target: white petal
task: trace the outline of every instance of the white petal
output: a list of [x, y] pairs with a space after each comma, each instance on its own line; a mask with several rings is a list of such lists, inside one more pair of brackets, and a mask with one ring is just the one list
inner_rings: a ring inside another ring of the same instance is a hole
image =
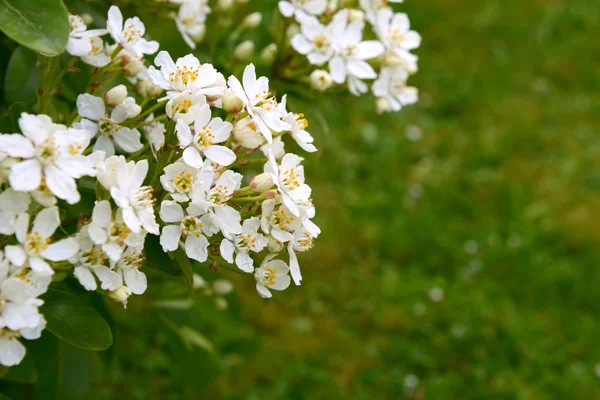
[[93, 210], [92, 215], [92, 223], [101, 227], [107, 228], [110, 226], [112, 219], [112, 211], [110, 203], [108, 200], [103, 200], [96, 203]]
[[102, 245], [102, 249], [105, 254], [113, 261], [115, 262], [119, 260], [123, 252], [123, 248], [119, 244], [112, 242], [108, 242], [110, 243], [105, 243]]
[[32, 230], [34, 232], [38, 232], [43, 239], [50, 237], [56, 230], [60, 224], [59, 211], [57, 205], [52, 207], [46, 208], [39, 212], [35, 218]]
[[79, 95], [77, 99], [77, 106], [79, 115], [92, 120], [97, 121], [105, 114], [105, 107], [103, 99], [85, 93]]
[[290, 257], [290, 273], [296, 285], [300, 285], [300, 282], [302, 279], [300, 268], [296, 254], [293, 248], [293, 244], [291, 241], [288, 245], [288, 250]]
[[94, 145], [93, 150], [94, 152], [101, 151], [105, 153], [107, 157], [113, 156], [115, 153], [115, 149], [113, 144], [109, 137], [105, 133], [101, 133], [98, 137]]
[[34, 152], [34, 148], [30, 140], [22, 135], [18, 134], [0, 134], [0, 152], [4, 152], [13, 157], [24, 158], [28, 158], [32, 157]]
[[183, 220], [184, 216], [183, 210], [180, 204], [175, 201], [164, 200], [161, 204], [159, 215], [162, 220], [169, 223], [179, 222]]
[[85, 289], [89, 291], [97, 290], [97, 284], [95, 279], [92, 273], [88, 267], [79, 266], [74, 269], [74, 275]]
[[113, 134], [113, 138], [119, 147], [126, 152], [131, 153], [135, 152], [141, 149], [143, 146], [140, 140], [141, 134], [137, 129], [122, 128]]
[[120, 275], [116, 272], [105, 266], [98, 266], [93, 269], [94, 274], [98, 277], [101, 282], [101, 288], [104, 290], [115, 290], [122, 285], [122, 280]]
[[256, 289], [261, 298], [271, 298], [272, 296], [272, 295], [268, 289], [264, 286], [261, 284], [257, 282], [256, 287]]
[[0, 364], [9, 367], [19, 364], [25, 356], [26, 350], [24, 346], [14, 337], [8, 337], [2, 336], [0, 339]]
[[46, 183], [50, 191], [59, 198], [65, 200], [70, 204], [74, 204], [80, 201], [80, 195], [74, 180], [70, 175], [54, 166], [53, 164], [49, 164], [44, 167], [44, 174], [46, 178]]
[[198, 238], [194, 235], [188, 235], [185, 242], [185, 247], [186, 253], [188, 257], [197, 261], [202, 262], [206, 261], [208, 255], [207, 250], [209, 243], [207, 239], [201, 234]]
[[146, 291], [147, 285], [147, 279], [145, 274], [140, 271], [136, 268], [132, 268], [123, 271], [124, 280], [129, 288], [133, 294], [142, 294]]
[[201, 156], [198, 151], [195, 147], [190, 146], [185, 149], [183, 153], [182, 157], [186, 164], [187, 164], [192, 167], [197, 168], [201, 168], [203, 164], [203, 161]]
[[237, 255], [235, 260], [236, 264], [242, 271], [250, 273], [254, 271], [253, 262], [252, 258], [246, 253], [244, 252], [239, 252]]
[[42, 259], [38, 257], [29, 257], [29, 265], [33, 272], [38, 275], [43, 276], [50, 276], [54, 274], [54, 272], [48, 263]]
[[48, 248], [41, 253], [42, 257], [49, 260], [54, 261], [58, 261], [65, 260], [73, 256], [79, 249], [77, 241], [73, 238], [67, 238], [49, 245]]
[[236, 160], [236, 156], [234, 152], [230, 149], [224, 146], [213, 145], [206, 149], [204, 151], [205, 156], [212, 161], [223, 166], [227, 166], [231, 164]]
[[38, 188], [41, 183], [41, 165], [36, 159], [30, 159], [16, 164], [11, 167], [11, 171], [9, 177], [9, 181], [12, 188], [17, 191], [32, 191]]
[[180, 143], [181, 147], [185, 147], [189, 145], [192, 141], [193, 137], [192, 136], [191, 129], [187, 123], [180, 119], [176, 124], [176, 129], [177, 137]]
[[231, 241], [227, 239], [223, 239], [220, 245], [220, 253], [223, 258], [229, 263], [232, 264], [233, 262], [233, 253], [234, 255], [235, 246]]
[[337, 83], [343, 83], [346, 78], [346, 68], [344, 60], [340, 57], [335, 57], [329, 61], [329, 67], [333, 81]]
[[7, 245], [4, 250], [6, 258], [13, 264], [19, 267], [23, 266], [27, 258], [26, 254], [22, 247], [14, 245]]
[[178, 248], [181, 235], [181, 230], [180, 226], [176, 225], [168, 225], [163, 227], [160, 238], [160, 243], [164, 252], [174, 251]]

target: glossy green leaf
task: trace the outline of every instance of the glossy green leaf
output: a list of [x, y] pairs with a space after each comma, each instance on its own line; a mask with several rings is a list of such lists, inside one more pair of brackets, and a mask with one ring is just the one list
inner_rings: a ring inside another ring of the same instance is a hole
[[111, 329], [105, 320], [96, 309], [65, 282], [60, 282], [50, 288], [46, 294], [42, 297], [45, 302], [41, 309], [47, 321], [47, 329], [57, 337], [74, 346], [88, 350], [104, 350], [110, 347], [113, 341]]
[[37, 101], [36, 92], [40, 85], [40, 71], [36, 66], [36, 54], [25, 47], [20, 46], [12, 53], [4, 79], [4, 95], [7, 103], [24, 102], [31, 105]]
[[67, 9], [61, 0], [0, 0], [0, 28], [5, 34], [18, 43], [44, 55], [53, 56], [62, 52], [66, 46], [70, 29]]

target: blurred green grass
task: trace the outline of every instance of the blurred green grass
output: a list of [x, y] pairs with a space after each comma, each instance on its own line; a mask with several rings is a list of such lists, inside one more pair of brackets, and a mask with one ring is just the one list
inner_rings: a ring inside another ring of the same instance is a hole
[[[155, 318], [149, 318], [147, 299], [134, 300], [127, 312], [115, 312], [115, 347], [105, 354], [93, 355], [91, 371], [78, 367], [91, 356], [66, 348], [65, 384], [73, 395], [89, 398], [346, 399], [567, 399], [600, 398], [600, 379], [593, 370], [599, 361], [600, 305], [600, 229], [596, 221], [600, 211], [600, 79], [599, 64], [600, 8], [588, 0], [462, 0], [413, 0], [394, 8], [409, 13], [413, 27], [423, 35], [419, 73], [409, 81], [421, 90], [421, 103], [394, 115], [376, 115], [371, 98], [324, 97], [313, 103], [291, 97], [292, 109], [305, 112], [320, 152], [306, 156], [305, 167], [317, 209], [316, 221], [324, 231], [311, 252], [300, 255], [304, 282], [267, 300], [259, 299], [250, 280], [222, 270], [222, 275], [235, 283], [236, 292], [228, 310], [218, 311], [207, 299], [199, 298], [192, 314], [172, 311], [157, 314], [196, 328], [216, 345], [216, 355], [197, 350], [190, 352]], [[182, 45], [177, 33], [160, 41], [167, 49]], [[273, 10], [275, 0], [250, 3], [253, 9]], [[162, 25], [144, 20], [157, 38]], [[209, 281], [219, 276], [207, 270], [198, 270]], [[442, 289], [442, 301], [432, 301], [431, 297]], [[149, 299], [160, 289], [150, 284]], [[264, 46], [269, 38], [254, 36]], [[173, 54], [185, 54], [182, 47]]]

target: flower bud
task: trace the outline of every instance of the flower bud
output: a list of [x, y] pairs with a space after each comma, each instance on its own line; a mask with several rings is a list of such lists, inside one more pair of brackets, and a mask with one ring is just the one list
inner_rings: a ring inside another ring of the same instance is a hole
[[255, 12], [246, 16], [243, 20], [241, 24], [242, 27], [250, 29], [253, 29], [259, 26], [262, 21], [262, 14], [259, 12]]
[[349, 9], [348, 13], [348, 17], [349, 21], [363, 21], [365, 16], [364, 12], [362, 10], [354, 9]]
[[234, 0], [219, 0], [217, 4], [216, 8], [223, 11], [229, 10], [233, 5], [234, 4]]
[[251, 189], [256, 193], [262, 193], [273, 188], [274, 187], [274, 183], [270, 174], [266, 173], [262, 173], [255, 176], [251, 179], [250, 184]]
[[84, 13], [80, 15], [80, 16], [85, 24], [87, 25], [91, 25], [93, 22], [93, 17], [88, 13]]
[[106, 104], [113, 108], [120, 104], [124, 101], [127, 96], [127, 88], [122, 84], [114, 87], [108, 91], [104, 94], [104, 100]]
[[332, 83], [332, 77], [327, 71], [323, 70], [316, 70], [311, 73], [310, 78], [311, 84], [313, 88], [320, 91], [324, 91], [331, 87]]
[[198, 26], [196, 31], [192, 33], [188, 32], [188, 34], [192, 40], [196, 43], [199, 43], [204, 39], [206, 31], [206, 27], [204, 24]]
[[135, 57], [126, 50], [123, 49], [117, 54], [116, 59], [121, 59], [121, 65], [125, 76], [132, 77], [137, 75], [142, 71], [144, 67], [143, 63], [139, 59]]
[[123, 303], [124, 307], [126, 307], [128, 297], [132, 294], [131, 290], [126, 286], [122, 286], [117, 289], [113, 291], [108, 291], [108, 296], [114, 300], [119, 301]]
[[233, 291], [233, 287], [232, 283], [226, 280], [222, 279], [217, 279], [219, 280], [215, 280], [212, 284], [214, 293], [217, 295], [225, 295]]
[[162, 93], [163, 89], [153, 84], [148, 80], [141, 80], [141, 79], [136, 82], [135, 87], [137, 93], [143, 98], [156, 98]]
[[231, 92], [227, 92], [223, 97], [222, 104], [224, 110], [229, 113], [239, 113], [244, 107], [242, 100]]
[[271, 43], [262, 50], [260, 54], [260, 58], [263, 63], [269, 65], [273, 64], [273, 61], [274, 63], [277, 52], [277, 46], [275, 43]]
[[236, 123], [233, 128], [232, 132], [234, 137], [238, 143], [242, 146], [246, 148], [253, 149], [259, 147], [263, 142], [263, 136], [256, 126], [253, 121], [250, 117], [245, 117]]
[[277, 189], [272, 189], [263, 193], [266, 197], [268, 199], [276, 199], [279, 195], [279, 193]]
[[269, 235], [268, 240], [267, 249], [272, 253], [278, 253], [282, 251], [284, 246], [283, 243], [274, 238], [272, 235]]
[[379, 97], [381, 98], [377, 98], [376, 103], [376, 108], [378, 113], [383, 113], [389, 110], [389, 103], [387, 99], [383, 97]]
[[245, 61], [251, 58], [254, 52], [255, 46], [254, 42], [250, 40], [246, 40], [238, 45], [234, 50], [233, 54], [235, 58], [241, 61]]

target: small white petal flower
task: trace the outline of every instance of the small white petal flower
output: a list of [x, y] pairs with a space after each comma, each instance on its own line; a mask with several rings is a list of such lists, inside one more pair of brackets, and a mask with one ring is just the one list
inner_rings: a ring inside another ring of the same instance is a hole
[[260, 221], [258, 217], [253, 217], [244, 221], [242, 232], [234, 237], [223, 239], [220, 246], [220, 251], [223, 258], [230, 263], [234, 263], [234, 252], [235, 254], [235, 263], [240, 269], [246, 272], [254, 272], [253, 261], [249, 254], [251, 251], [257, 253], [264, 249], [268, 242], [267, 238], [258, 232], [260, 225]]
[[110, 61], [110, 57], [104, 53], [104, 44], [100, 36], [109, 32], [103, 29], [89, 30], [80, 16], [76, 15], [69, 15], [70, 31], [66, 49], [69, 54], [80, 57], [86, 63], [98, 67], [106, 66]]
[[116, 106], [110, 114], [105, 113], [104, 99], [86, 93], [78, 96], [77, 101], [78, 113], [84, 118], [76, 126], [89, 132], [90, 137], [98, 136], [94, 147], [94, 151], [104, 151], [108, 156], [112, 156], [115, 152], [114, 141], [121, 150], [130, 153], [140, 150], [143, 146], [140, 140], [140, 132], [136, 129], [130, 129], [121, 125], [125, 120], [137, 116], [141, 111], [141, 107], [135, 103], [134, 99], [130, 97], [125, 99], [122, 103]]
[[204, 105], [199, 109], [195, 119], [193, 132], [187, 124], [181, 120], [177, 121], [176, 130], [181, 149], [184, 149], [182, 159], [189, 165], [196, 168], [200, 168], [203, 164], [202, 155], [212, 161], [224, 166], [228, 166], [234, 162], [236, 158], [235, 154], [231, 149], [217, 144], [224, 142], [228, 139], [232, 129], [232, 124], [224, 121], [219, 117], [211, 119], [211, 111], [209, 105]]
[[120, 276], [109, 268], [108, 263], [108, 258], [103, 250], [103, 246], [95, 244], [90, 237], [89, 232], [89, 226], [84, 226], [76, 235], [80, 251], [68, 260], [75, 266], [74, 273], [75, 276], [86, 290], [97, 290], [96, 277], [101, 283], [102, 290], [116, 290], [120, 285]]
[[68, 259], [74, 255], [78, 250], [78, 246], [77, 241], [73, 238], [64, 239], [51, 244], [51, 237], [59, 225], [59, 215], [57, 206], [46, 208], [39, 212], [34, 220], [33, 227], [29, 231], [29, 215], [25, 213], [19, 215], [17, 219], [15, 233], [18, 245], [7, 245], [5, 248], [5, 254], [12, 264], [18, 267], [27, 266], [31, 268], [35, 274], [42, 276], [52, 275], [54, 272], [50, 266], [45, 260], [54, 261], [59, 261]]
[[287, 111], [286, 109], [287, 95], [284, 95], [279, 106], [283, 115], [283, 120], [291, 126], [289, 133], [302, 149], [308, 152], [316, 152], [317, 148], [313, 145], [314, 139], [310, 133], [305, 130], [308, 126], [308, 122], [304, 115], [305, 114], [295, 114]]
[[[120, 277], [121, 286], [124, 283], [131, 293], [138, 295], [143, 294], [147, 288], [147, 280], [146, 275], [139, 270], [143, 264], [143, 247], [128, 247], [120, 259], [116, 263], [111, 261], [111, 267]], [[122, 290], [120, 286], [112, 292]]]
[[189, 0], [183, 2], [175, 18], [174, 17], [176, 25], [184, 40], [192, 49], [196, 49], [196, 42], [198, 42], [204, 38], [206, 17], [211, 11], [207, 0]]
[[305, 20], [308, 15], [319, 16], [324, 12], [327, 6], [327, 0], [283, 0], [278, 2], [278, 7], [282, 15], [286, 17], [295, 17], [299, 21]]
[[403, 68], [382, 68], [378, 79], [373, 83], [372, 88], [373, 94], [379, 98], [386, 100], [381, 104], [382, 111], [398, 111], [407, 105], [413, 104], [418, 101], [418, 88], [407, 86], [406, 81], [408, 77], [408, 73]]
[[164, 171], [165, 173], [159, 178], [164, 189], [169, 192], [174, 200], [178, 202], [188, 202], [194, 190], [203, 190], [199, 175], [199, 169], [188, 165], [183, 160], [179, 160], [165, 167]]
[[17, 192], [10, 188], [0, 193], [0, 234], [7, 235], [11, 235], [15, 233], [16, 221], [19, 214], [27, 211], [31, 201], [29, 195], [23, 192]]
[[47, 115], [33, 115], [22, 113], [18, 123], [24, 135], [14, 134], [0, 134], [0, 151], [23, 160], [11, 166], [9, 180], [11, 187], [17, 191], [31, 191], [38, 190], [44, 181], [49, 190], [58, 197], [72, 204], [76, 203], [81, 199], [74, 180], [85, 175], [96, 175], [90, 161], [81, 153], [88, 147], [90, 139], [86, 131], [77, 129], [68, 129], [62, 125], [54, 124]]
[[305, 184], [304, 171], [303, 166], [299, 165], [303, 158], [293, 154], [289, 153], [282, 157], [281, 166], [278, 166], [273, 154], [269, 155], [268, 160], [264, 167], [264, 172], [270, 174], [281, 196], [282, 201], [294, 216], [300, 216], [300, 212], [297, 204], [308, 200], [311, 193], [311, 188]]
[[286, 263], [281, 260], [272, 260], [276, 255], [272, 254], [265, 257], [260, 267], [255, 270], [256, 290], [262, 298], [269, 298], [273, 296], [268, 289], [280, 290], [284, 290], [290, 285], [290, 277], [288, 274], [290, 270]]
[[235, 76], [230, 76], [228, 80], [228, 84], [231, 90], [244, 104], [246, 110], [268, 142], [271, 143], [273, 139], [272, 131], [279, 132], [285, 131], [290, 129], [290, 125], [281, 120], [282, 115], [278, 108], [275, 98], [270, 95], [268, 80], [265, 76], [257, 79], [254, 65], [250, 64], [244, 69], [243, 80], [243, 86]]
[[116, 6], [111, 6], [108, 13], [107, 29], [115, 41], [132, 54], [137, 57], [141, 57], [145, 54], [153, 54], [158, 50], [159, 44], [155, 41], [148, 41], [143, 38], [145, 31], [145, 26], [138, 17], [129, 18], [123, 24], [123, 17], [120, 9]]

